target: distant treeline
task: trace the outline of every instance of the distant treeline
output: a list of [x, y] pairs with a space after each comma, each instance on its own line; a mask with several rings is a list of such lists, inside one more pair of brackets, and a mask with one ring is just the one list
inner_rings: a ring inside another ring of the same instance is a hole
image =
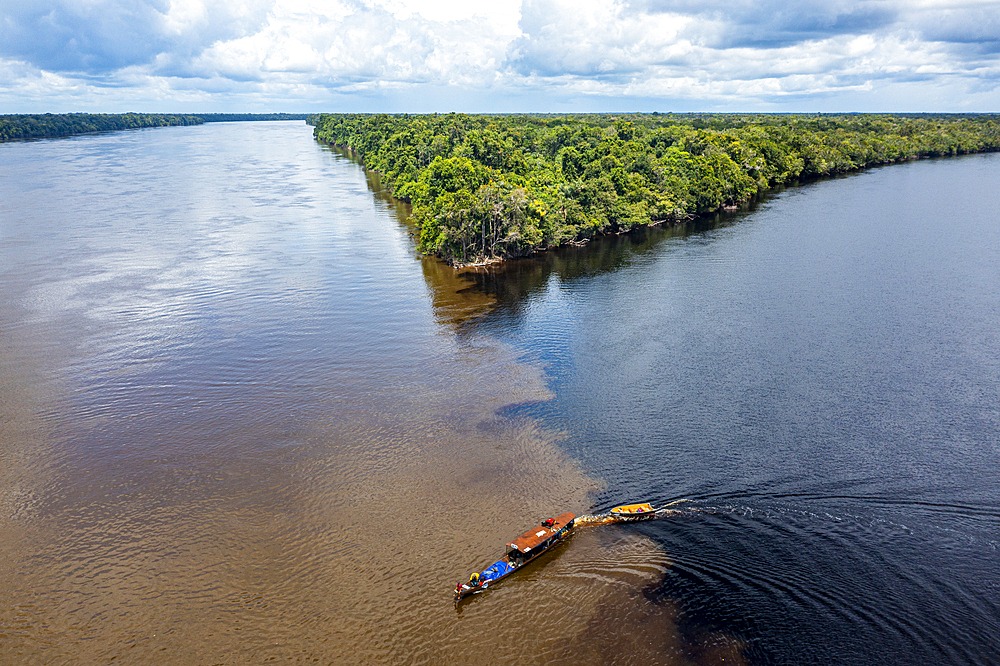
[[76, 134], [138, 128], [180, 125], [196, 125], [205, 122], [202, 118], [192, 115], [140, 114], [136, 113], [116, 114], [75, 114], [64, 114], [4, 115], [0, 117], [0, 141], [23, 139], [70, 136]]
[[673, 221], [743, 203], [765, 189], [803, 179], [826, 176], [899, 161], [1000, 149], [1000, 115], [822, 115], [636, 114], [555, 116], [551, 115], [395, 115], [321, 114], [308, 117], [317, 139], [355, 151], [366, 167], [375, 170], [399, 198], [413, 203], [412, 219], [419, 230], [419, 249], [459, 264], [481, 263], [586, 240], [596, 234], [621, 232], [641, 226]]
[[208, 114], [196, 114], [207, 123], [212, 122], [253, 121], [275, 121], [298, 120], [307, 120], [308, 114], [273, 113], [265, 114], [238, 114], [216, 113]]
[[287, 114], [283, 113], [263, 114], [142, 114], [136, 113], [114, 114], [96, 114], [74, 113], [63, 114], [0, 115], [0, 141], [68, 136], [78, 134], [139, 128], [184, 125], [195, 125], [212, 122], [244, 121], [304, 120], [308, 114]]

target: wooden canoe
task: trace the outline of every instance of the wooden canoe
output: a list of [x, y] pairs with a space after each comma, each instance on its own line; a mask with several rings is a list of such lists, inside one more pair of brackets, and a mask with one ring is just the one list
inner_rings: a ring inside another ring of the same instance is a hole
[[467, 583], [459, 583], [454, 590], [454, 597], [456, 602], [468, 596], [484, 590], [527, 564], [564, 539], [574, 525], [575, 515], [571, 513], [563, 513], [556, 517], [548, 519], [506, 544], [506, 554], [499, 560], [482, 571], [474, 573]]

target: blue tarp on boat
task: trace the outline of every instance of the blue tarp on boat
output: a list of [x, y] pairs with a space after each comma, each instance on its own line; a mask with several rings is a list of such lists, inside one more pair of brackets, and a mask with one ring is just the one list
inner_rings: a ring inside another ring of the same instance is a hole
[[503, 576], [512, 570], [513, 567], [507, 562], [501, 559], [485, 570], [480, 575], [480, 583], [486, 583], [497, 579]]

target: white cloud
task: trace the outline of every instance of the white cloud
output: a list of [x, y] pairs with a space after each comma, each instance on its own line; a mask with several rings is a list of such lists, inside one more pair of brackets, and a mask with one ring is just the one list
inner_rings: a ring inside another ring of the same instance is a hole
[[[1000, 32], [991, 28], [1000, 12], [998, 3], [944, 4], [926, 3], [913, 12], [887, 2], [807, 2], [794, 5], [768, 0], [753, 2], [622, 2], [585, 4], [575, 12], [562, 0], [526, 0], [522, 12], [522, 36], [512, 43], [508, 63], [512, 71], [529, 78], [533, 85], [543, 89], [548, 83], [590, 95], [625, 95], [650, 99], [700, 99], [708, 102], [759, 108], [791, 96], [824, 98], [847, 92], [854, 101], [861, 92], [915, 79], [933, 80], [934, 87], [962, 85], [988, 92], [995, 109], [1000, 101], [997, 79], [991, 87], [979, 83], [994, 73], [998, 60], [993, 44]], [[900, 110], [912, 110], [913, 100], [910, 96]]]
[[628, 11], [628, 6], [621, 2], [558, 0], [528, 1], [522, 7], [521, 36], [512, 43], [507, 62], [513, 70], [521, 74], [598, 76], [611, 73], [636, 73], [651, 65], [686, 55], [691, 49], [690, 42], [678, 38], [680, 31], [690, 22], [689, 18], [675, 14], [639, 14]]
[[848, 110], [963, 110], [1000, 108], [1000, 0], [807, 0], [791, 5], [783, 0], [505, 0], [485, 4], [447, 0], [95, 0], [82, 4], [65, 0], [29, 1], [0, 10], [0, 105], [5, 112], [21, 111], [27, 103], [61, 102], [43, 110], [65, 110], [110, 102], [123, 111], [147, 100], [158, 110], [175, 110], [171, 102], [208, 104], [205, 110], [243, 110], [265, 102], [287, 110], [320, 110], [332, 103], [359, 110], [452, 110], [447, 104], [478, 111], [639, 108], [770, 109], [816, 100]]
[[428, 83], [448, 85], [490, 85], [511, 35], [483, 32], [483, 24], [471, 19], [436, 22], [427, 20], [417, 13], [408, 11], [407, 18], [400, 18], [379, 6], [354, 6], [327, 2], [321, 10], [304, 2], [280, 0], [270, 10], [265, 25], [252, 35], [213, 43], [194, 59], [185, 74], [207, 78], [218, 76], [241, 81], [274, 81], [291, 76], [334, 88], [349, 88], [364, 84], [412, 86]]

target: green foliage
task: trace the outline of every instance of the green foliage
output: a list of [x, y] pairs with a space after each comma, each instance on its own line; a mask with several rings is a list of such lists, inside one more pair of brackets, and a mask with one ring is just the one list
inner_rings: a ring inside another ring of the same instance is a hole
[[524, 255], [537, 250], [585, 240], [595, 234], [619, 232], [739, 205], [765, 189], [805, 178], [822, 177], [897, 161], [1000, 149], [1000, 117], [985, 115], [780, 115], [650, 114], [553, 116], [549, 115], [473, 116], [453, 113], [445, 115], [321, 114], [308, 117], [317, 139], [355, 151], [367, 168], [378, 171], [397, 197], [413, 203], [412, 218], [420, 230], [420, 250], [462, 265]]
[[303, 120], [308, 122], [309, 114], [277, 113], [200, 113], [196, 115], [206, 123], [217, 122], [250, 121], [282, 121]]
[[305, 120], [309, 117], [305, 114], [272, 113], [268, 114], [229, 114], [217, 113], [192, 115], [127, 113], [123, 114], [92, 114], [75, 113], [71, 114], [50, 114], [6, 115], [0, 116], [0, 142], [10, 140], [61, 137], [79, 134], [141, 128], [186, 125], [196, 125], [212, 122], [293, 120]]
[[62, 114], [8, 115], [0, 116], [0, 141], [68, 136], [77, 134], [138, 128], [183, 125], [196, 125], [205, 122], [201, 117], [192, 115], [176, 115], [128, 113], [124, 114]]

